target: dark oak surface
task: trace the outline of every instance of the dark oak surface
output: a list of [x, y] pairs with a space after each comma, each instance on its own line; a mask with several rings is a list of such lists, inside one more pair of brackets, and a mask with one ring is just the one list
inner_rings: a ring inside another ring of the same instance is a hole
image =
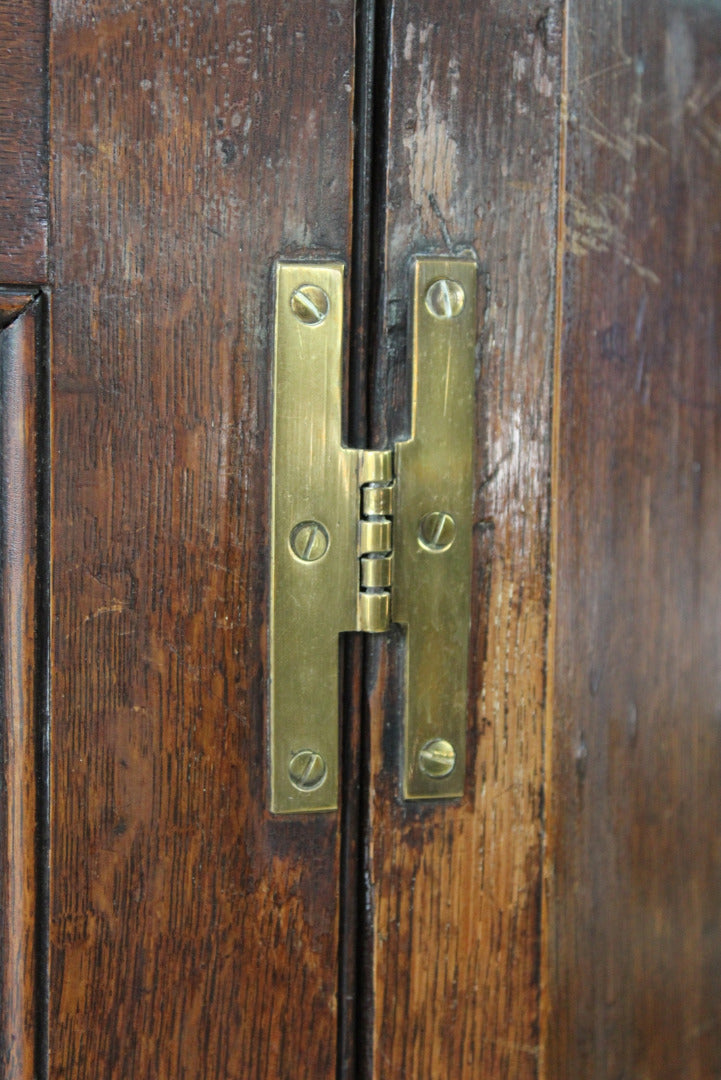
[[37, 952], [36, 943], [37, 872], [36, 847], [36, 766], [37, 762], [36, 691], [37, 433], [36, 401], [40, 303], [32, 294], [1, 290], [0, 295], [0, 847], [0, 1075], [9, 1080], [32, 1080], [36, 1075], [35, 1041]]
[[0, 219], [2, 223], [0, 239], [0, 283], [45, 282], [47, 271], [48, 180], [46, 111], [47, 107], [46, 68], [47, 0], [4, 0], [0, 5]]
[[548, 1080], [632, 1078], [715, 1080], [721, 1073], [721, 369], [721, 13], [716, 3], [618, 3], [577, 0], [570, 5], [567, 66], [568, 118], [561, 345], [556, 383], [557, 447], [555, 475], [557, 541], [554, 563], [555, 633], [550, 704], [548, 854], [546, 881], [548, 949], [545, 1069]]
[[54, 243], [54, 683], [51, 1078], [332, 1080], [336, 1066], [339, 835], [336, 815], [273, 821], [266, 812], [265, 721], [272, 261], [279, 255], [349, 255], [354, 21], [351, 3], [219, 3], [191, 5], [70, 0], [53, 6], [51, 69]]
[[[355, 702], [365, 652], [367, 729], [359, 739], [357, 714], [345, 716], [345, 814], [274, 821], [267, 813], [265, 750], [271, 267], [275, 256], [351, 256], [352, 120], [356, 15], [351, 2], [174, 4], [159, 0], [52, 0], [50, 101], [45, 97], [46, 5], [36, 0], [0, 4], [0, 284], [47, 280], [47, 107], [52, 106], [53, 208], [53, 690], [50, 1079], [307, 1080], [511, 1080], [717, 1080], [721, 1072], [721, 510], [719, 310], [721, 306], [721, 15], [715, 0], [577, 0], [555, 3], [402, 0], [378, 6], [379, 36], [364, 41], [358, 70], [377, 99], [361, 98], [359, 147], [374, 146], [356, 180], [356, 278], [349, 432], [363, 438], [367, 373], [372, 441], [381, 446], [407, 431], [407, 261], [413, 253], [475, 250], [481, 266], [474, 571], [467, 796], [438, 806], [400, 803], [400, 639], [347, 644], [345, 701]], [[47, 420], [38, 381], [45, 303], [30, 286], [0, 291], [0, 692], [0, 1072], [15, 1080], [44, 1075], [42, 763], [42, 542], [36, 514], [43, 495], [36, 428]], [[368, 36], [375, 16], [367, 3], [357, 25]], [[356, 954], [356, 884], [361, 915]]]
[[551, 388], [556, 220], [555, 189], [561, 54], [559, 5], [445, 3], [441, 19], [438, 6], [421, 0], [394, 3], [391, 20], [382, 270], [377, 365], [372, 375], [375, 435], [380, 444], [407, 431], [406, 332], [409, 258], [415, 253], [475, 250], [480, 262], [479, 335], [472, 660], [466, 797], [460, 802], [403, 805], [399, 798], [400, 674], [384, 644], [374, 644], [369, 677], [371, 730], [370, 817], [366, 839], [368, 864], [367, 991], [374, 1021], [368, 1047], [377, 1080], [451, 1080], [535, 1077], [538, 1063], [542, 776], [547, 598]]

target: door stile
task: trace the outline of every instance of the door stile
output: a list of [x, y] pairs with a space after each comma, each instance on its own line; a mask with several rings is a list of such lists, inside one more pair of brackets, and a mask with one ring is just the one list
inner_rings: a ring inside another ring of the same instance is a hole
[[33, 1080], [47, 1076], [47, 769], [48, 765], [47, 658], [48, 653], [47, 476], [46, 352], [47, 311], [45, 297], [37, 291], [0, 290], [0, 706], [3, 724], [0, 728], [0, 1065], [7, 1080]]
[[528, 4], [445, 5], [442, 18], [434, 5], [408, 0], [389, 11], [385, 67], [387, 113], [383, 136], [387, 151], [379, 203], [383, 213], [375, 355], [370, 369], [372, 438], [380, 447], [408, 433], [408, 264], [413, 255], [475, 253], [480, 267], [471, 666], [465, 794], [458, 801], [405, 803], [401, 797], [402, 633], [368, 643], [369, 795], [365, 833], [369, 964], [365, 1003], [371, 1014], [368, 1077], [536, 1077], [538, 1068], [544, 714], [549, 514], [551, 383], [554, 332], [557, 162], [560, 82], [561, 6], [553, 3], [542, 12]]
[[43, 0], [11, 0], [0, 7], [0, 38], [4, 44], [0, 75], [0, 427], [0, 1073], [9, 1080], [47, 1080], [48, 911], [48, 664], [49, 610], [48, 341], [48, 265], [47, 12]]
[[287, 1076], [337, 1080], [340, 833], [337, 813], [279, 819], [269, 813], [267, 742], [271, 370], [274, 263], [281, 258], [350, 258], [354, 9], [351, 2], [188, 5], [73, 1], [52, 6], [53, 257], [56, 269], [53, 334], [54, 486], [54, 735], [52, 795], [51, 1077], [162, 1077], [251, 1080]]
[[600, 3], [576, 0], [568, 5], [564, 203], [559, 264], [563, 273], [555, 394], [553, 625], [550, 667], [547, 827], [544, 1078], [631, 1076], [712, 1078], [721, 1070], [721, 846], [721, 728], [718, 715], [721, 696], [721, 540], [721, 399], [719, 371], [721, 176], [718, 135], [721, 130], [721, 17], [717, 4]]

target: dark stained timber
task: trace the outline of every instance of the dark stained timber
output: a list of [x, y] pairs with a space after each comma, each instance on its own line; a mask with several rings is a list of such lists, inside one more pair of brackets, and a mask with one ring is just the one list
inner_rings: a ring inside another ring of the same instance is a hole
[[47, 281], [48, 202], [47, 89], [46, 45], [47, 41], [47, 0], [1, 0], [0, 13], [0, 283], [43, 282]]
[[461, 801], [404, 805], [400, 798], [401, 666], [392, 664], [393, 651], [373, 641], [368, 685], [370, 714], [370, 815], [367, 824], [367, 1002], [373, 1025], [367, 1051], [376, 1080], [405, 1077], [462, 1080], [536, 1077], [538, 1061], [542, 779], [549, 508], [551, 379], [554, 323], [557, 154], [560, 80], [560, 5], [498, 2], [482, 5], [455, 0], [440, 7], [422, 0], [402, 0], [392, 6], [388, 43], [385, 132], [376, 132], [380, 145], [388, 143], [383, 188], [378, 358], [371, 372], [374, 436], [380, 446], [408, 431], [408, 261], [414, 254], [476, 252], [480, 266], [475, 472], [474, 551], [466, 793]]
[[614, 1077], [713, 1080], [721, 1074], [721, 398], [719, 351], [721, 308], [721, 11], [716, 3], [603, 2], [575, 0], [569, 6], [567, 74], [568, 122], [563, 237], [562, 319], [556, 386], [556, 534], [553, 582], [555, 612], [548, 755], [547, 971], [545, 1076], [550, 1080], [599, 1080]]
[[350, 232], [354, 10], [350, 2], [172, 4], [68, 0], [53, 5], [51, 86], [54, 165], [54, 573], [54, 689], [51, 1075], [52, 1079], [172, 1077], [176, 1080], [334, 1080], [336, 1074], [339, 844], [338, 816], [326, 813], [288, 821], [269, 817], [266, 775], [268, 552], [272, 266], [277, 257], [350, 258]]
[[43, 1073], [36, 1051], [40, 966], [44, 951], [38, 939], [39, 899], [38, 824], [39, 726], [36, 672], [38, 620], [38, 417], [37, 412], [38, 350], [41, 339], [42, 303], [30, 292], [0, 290], [0, 1073], [8, 1080], [34, 1080]]

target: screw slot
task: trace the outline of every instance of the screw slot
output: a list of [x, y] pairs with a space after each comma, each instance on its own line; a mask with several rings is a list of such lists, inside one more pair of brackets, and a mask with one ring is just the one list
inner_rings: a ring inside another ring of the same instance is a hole
[[324, 525], [317, 521], [311, 520], [298, 523], [293, 529], [290, 536], [290, 546], [297, 558], [304, 562], [313, 562], [323, 558], [329, 546], [329, 535]]
[[456, 525], [452, 516], [444, 511], [432, 511], [420, 519], [418, 530], [418, 539], [420, 543], [426, 550], [434, 552], [441, 552], [450, 548], [454, 541], [456, 533]]
[[290, 298], [290, 307], [296, 318], [307, 325], [318, 325], [324, 321], [330, 309], [330, 301], [327, 293], [319, 286], [312, 284], [303, 284], [294, 290]]
[[419, 752], [418, 764], [422, 773], [433, 779], [442, 779], [450, 775], [456, 765], [456, 753], [452, 744], [447, 740], [440, 738], [434, 738], [426, 743]]
[[465, 301], [464, 289], [460, 283], [450, 278], [442, 278], [433, 282], [428, 288], [425, 298], [425, 305], [430, 314], [438, 319], [447, 320], [458, 316], [463, 309]]
[[324, 758], [316, 751], [305, 749], [294, 754], [289, 763], [288, 770], [291, 783], [300, 791], [307, 793], [317, 790], [325, 781], [327, 774], [327, 767]]

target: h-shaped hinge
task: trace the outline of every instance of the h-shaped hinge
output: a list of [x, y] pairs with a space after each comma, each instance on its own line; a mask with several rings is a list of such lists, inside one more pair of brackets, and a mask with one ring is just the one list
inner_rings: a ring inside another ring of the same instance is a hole
[[332, 810], [337, 807], [339, 770], [339, 634], [345, 631], [383, 632], [396, 622], [404, 628], [405, 665], [402, 750], [402, 792], [405, 799], [452, 798], [464, 794], [470, 606], [477, 266], [471, 257], [417, 257], [412, 264], [410, 338], [412, 365], [411, 435], [388, 450], [348, 448], [342, 442], [342, 389], [344, 266], [338, 262], [280, 262], [276, 265], [271, 534], [269, 798], [274, 814]]

